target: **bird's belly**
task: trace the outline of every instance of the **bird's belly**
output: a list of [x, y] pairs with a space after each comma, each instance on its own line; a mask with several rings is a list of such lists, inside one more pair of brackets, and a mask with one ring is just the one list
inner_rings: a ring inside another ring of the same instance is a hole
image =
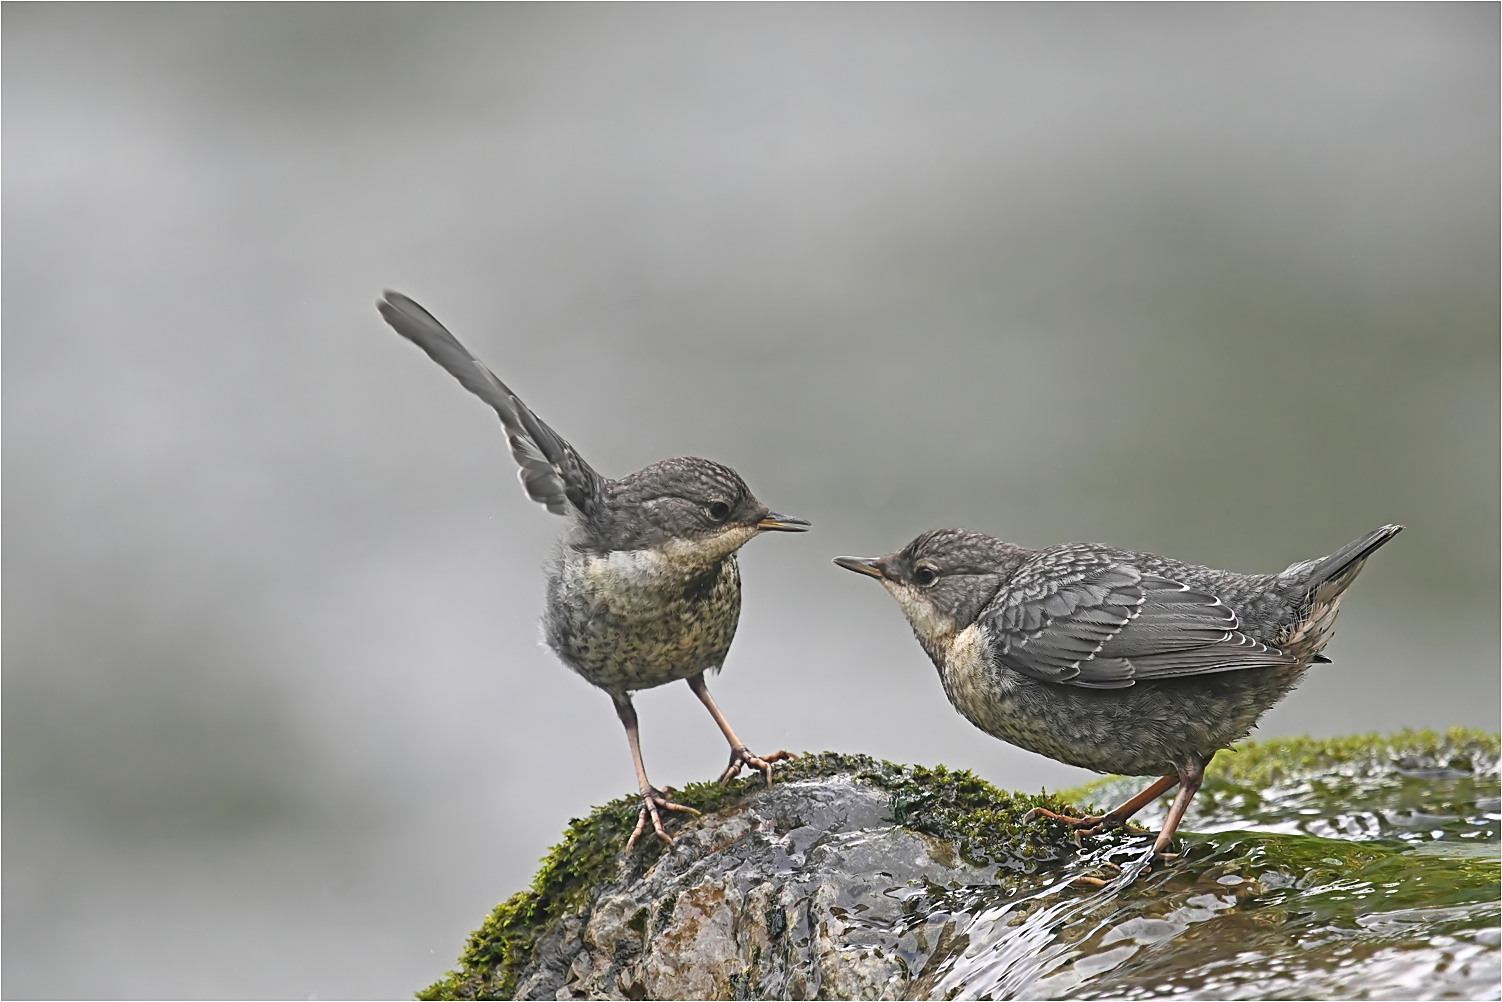
[[618, 692], [649, 688], [694, 675], [722, 664], [738, 625], [741, 580], [733, 557], [708, 568], [682, 570], [650, 555], [614, 553], [607, 557], [570, 555], [550, 578], [544, 625], [546, 641], [562, 661], [596, 686]]
[[1246, 736], [1261, 715], [1295, 686], [1305, 670], [1300, 667], [1255, 668], [1191, 678], [1144, 682], [1122, 689], [1095, 689], [1037, 680], [993, 662], [984, 635], [972, 626], [952, 641], [940, 670], [946, 694], [957, 710], [981, 730], [1024, 749], [1070, 764], [1100, 772], [1130, 775], [1166, 775], [1195, 757], [1202, 759]]

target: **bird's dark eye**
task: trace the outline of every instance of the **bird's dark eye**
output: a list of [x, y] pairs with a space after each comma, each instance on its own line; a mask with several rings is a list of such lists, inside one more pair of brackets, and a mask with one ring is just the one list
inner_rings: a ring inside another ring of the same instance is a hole
[[915, 569], [913, 575], [913, 579], [915, 583], [921, 587], [926, 587], [931, 585], [938, 579], [938, 574], [930, 567], [925, 566]]
[[722, 501], [716, 501], [709, 505], [708, 510], [709, 517], [716, 522], [723, 522], [729, 517], [730, 511], [730, 506], [726, 503]]

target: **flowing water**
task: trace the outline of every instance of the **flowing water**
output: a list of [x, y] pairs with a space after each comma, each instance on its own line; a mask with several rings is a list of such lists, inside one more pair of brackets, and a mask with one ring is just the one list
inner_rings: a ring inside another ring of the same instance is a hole
[[[1261, 789], [1222, 781], [1198, 799], [1183, 858], [1169, 866], [1142, 871], [1144, 837], [1125, 838], [1080, 857], [1084, 872], [1107, 882], [1097, 890], [1072, 882], [1079, 868], [1024, 897], [987, 904], [995, 889], [971, 891], [969, 901], [953, 901], [955, 948], [920, 983], [918, 994], [936, 998], [1131, 998], [1181, 996], [1200, 998], [1497, 998], [1499, 993], [1499, 791], [1497, 762], [1461, 760], [1442, 763], [1412, 761], [1383, 769], [1360, 763]], [[1098, 789], [1097, 801], [1111, 801], [1122, 781]], [[1141, 819], [1151, 827], [1161, 819], [1161, 805]]]

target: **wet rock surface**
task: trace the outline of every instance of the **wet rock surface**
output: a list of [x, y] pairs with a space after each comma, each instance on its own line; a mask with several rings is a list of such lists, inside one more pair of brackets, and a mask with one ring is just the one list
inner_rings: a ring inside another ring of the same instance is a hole
[[[574, 825], [531, 889], [503, 904], [474, 937], [455, 971], [423, 997], [616, 998], [1496, 998], [1500, 992], [1498, 738], [1469, 731], [1329, 741], [1249, 744], [1214, 772], [1186, 822], [1180, 860], [1144, 868], [1151, 836], [1123, 832], [1077, 846], [1060, 825], [1021, 822], [1028, 808], [1056, 801], [997, 792], [967, 773], [894, 766], [855, 756], [812, 756], [799, 760], [770, 791], [748, 781], [731, 788], [694, 787], [682, 792], [707, 810], [677, 827], [674, 847], [639, 846], [629, 859], [620, 853], [635, 812], [625, 799]], [[1079, 794], [1105, 806], [1140, 787], [1137, 781], [1107, 781]], [[1162, 804], [1143, 812], [1149, 826], [1161, 818]]]
[[673, 848], [638, 879], [626, 878], [607, 887], [581, 923], [542, 941], [532, 970], [518, 981], [518, 996], [532, 998], [570, 997], [575, 992], [643, 998], [892, 997], [906, 986], [905, 967], [923, 960], [922, 940], [938, 941], [942, 931], [926, 921], [909, 931], [907, 917], [930, 912], [926, 900], [943, 891], [995, 883], [987, 869], [962, 862], [946, 844], [892, 824], [890, 798], [877, 789], [837, 777], [788, 782], [684, 831]]

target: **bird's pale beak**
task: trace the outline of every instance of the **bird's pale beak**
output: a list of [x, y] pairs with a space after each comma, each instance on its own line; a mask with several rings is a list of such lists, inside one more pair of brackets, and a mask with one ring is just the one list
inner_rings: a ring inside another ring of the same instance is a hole
[[880, 579], [884, 577], [884, 564], [881, 558], [866, 558], [841, 556], [833, 559], [834, 563], [843, 568]]
[[760, 530], [767, 531], [803, 532], [811, 529], [811, 522], [797, 517], [770, 512], [756, 524]]

